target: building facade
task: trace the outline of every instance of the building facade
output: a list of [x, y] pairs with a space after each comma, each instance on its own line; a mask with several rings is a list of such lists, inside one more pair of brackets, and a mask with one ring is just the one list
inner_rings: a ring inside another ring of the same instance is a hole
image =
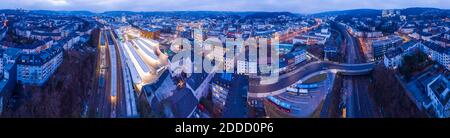
[[437, 44], [430, 42], [424, 42], [421, 46], [421, 50], [429, 56], [432, 60], [437, 62], [443, 66], [448, 70], [450, 70], [450, 51], [449, 47], [443, 47]]
[[54, 46], [54, 47], [50, 48], [38, 53], [28, 54], [23, 54], [19, 56], [17, 66], [17, 80], [23, 84], [36, 85], [40, 86], [44, 84], [57, 69], [63, 61], [63, 51], [62, 47], [58, 47]]
[[401, 44], [403, 40], [402, 38], [396, 35], [391, 35], [393, 36], [389, 36], [384, 39], [372, 41], [372, 45], [371, 43], [373, 55], [375, 60], [381, 60], [386, 52], [387, 52], [387, 50], [393, 47], [395, 47]]
[[435, 78], [429, 83], [427, 85], [426, 92], [429, 99], [429, 103], [425, 103], [425, 108], [433, 110], [436, 116], [437, 117], [441, 118], [445, 118], [450, 117], [450, 106], [449, 102], [450, 96], [450, 84], [447, 78], [445, 77], [441, 74]]

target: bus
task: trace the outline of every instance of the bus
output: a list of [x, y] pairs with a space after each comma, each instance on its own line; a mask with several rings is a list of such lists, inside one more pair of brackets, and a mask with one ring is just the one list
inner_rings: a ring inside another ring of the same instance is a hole
[[283, 111], [288, 113], [291, 112], [291, 105], [288, 103], [282, 101], [272, 96], [270, 96], [266, 97], [268, 98], [269, 102], [276, 106], [279, 109]]
[[317, 83], [312, 83], [310, 84], [298, 84], [297, 83], [296, 88], [301, 89], [314, 89], [319, 87], [319, 84]]
[[293, 87], [295, 88], [291, 87], [288, 87], [286, 90], [290, 93], [296, 95], [303, 95], [310, 94], [308, 92], [310, 91], [307, 89], [301, 89], [297, 88]]

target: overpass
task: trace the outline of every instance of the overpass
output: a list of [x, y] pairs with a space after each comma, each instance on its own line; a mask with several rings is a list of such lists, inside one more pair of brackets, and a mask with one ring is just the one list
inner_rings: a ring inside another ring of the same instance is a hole
[[272, 95], [277, 95], [285, 92], [285, 88], [292, 85], [300, 80], [308, 78], [323, 73], [330, 72], [337, 73], [341, 73], [344, 75], [362, 75], [370, 73], [376, 64], [372, 62], [371, 63], [355, 64], [345, 64], [333, 62], [325, 61], [316, 61], [318, 62], [313, 62], [306, 65], [288, 73], [280, 75], [278, 78], [262, 77], [250, 78], [249, 83], [249, 92], [248, 97], [258, 98], [265, 97]]

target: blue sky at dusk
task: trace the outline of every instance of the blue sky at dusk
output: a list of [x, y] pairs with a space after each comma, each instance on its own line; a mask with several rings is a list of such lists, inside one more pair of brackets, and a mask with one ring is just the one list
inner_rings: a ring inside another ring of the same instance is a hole
[[313, 13], [327, 11], [364, 8], [379, 9], [408, 8], [406, 7], [430, 7], [448, 9], [450, 8], [450, 0], [2, 0], [1, 9], [10, 9], [21, 8], [33, 10], [39, 9], [50, 10], [87, 10], [95, 12], [99, 12], [116, 10], [139, 11], [286, 11], [300, 13]]

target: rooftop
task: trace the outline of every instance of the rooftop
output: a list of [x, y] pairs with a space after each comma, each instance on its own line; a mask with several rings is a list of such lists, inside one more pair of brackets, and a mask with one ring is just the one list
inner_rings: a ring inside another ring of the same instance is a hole
[[443, 47], [435, 43], [425, 41], [423, 44], [429, 48], [440, 53], [443, 53], [450, 54], [450, 49], [449, 49], [450, 47]]
[[383, 45], [395, 43], [399, 41], [402, 41], [403, 40], [400, 36], [396, 35], [391, 35], [389, 36], [388, 36], [384, 39], [376, 40], [372, 41], [372, 45]]
[[57, 55], [63, 51], [63, 48], [59, 46], [54, 46], [38, 53], [28, 54], [21, 54], [18, 59], [18, 64], [24, 65], [39, 66], [47, 62]]
[[439, 75], [438, 77], [434, 79], [429, 86], [429, 87], [432, 91], [438, 98], [441, 103], [445, 106], [449, 101], [450, 97], [450, 88], [449, 90], [450, 84], [447, 78], [446, 79], [443, 75]]
[[406, 50], [415, 45], [418, 41], [414, 40], [411, 40], [405, 43], [400, 46], [402, 50]]

